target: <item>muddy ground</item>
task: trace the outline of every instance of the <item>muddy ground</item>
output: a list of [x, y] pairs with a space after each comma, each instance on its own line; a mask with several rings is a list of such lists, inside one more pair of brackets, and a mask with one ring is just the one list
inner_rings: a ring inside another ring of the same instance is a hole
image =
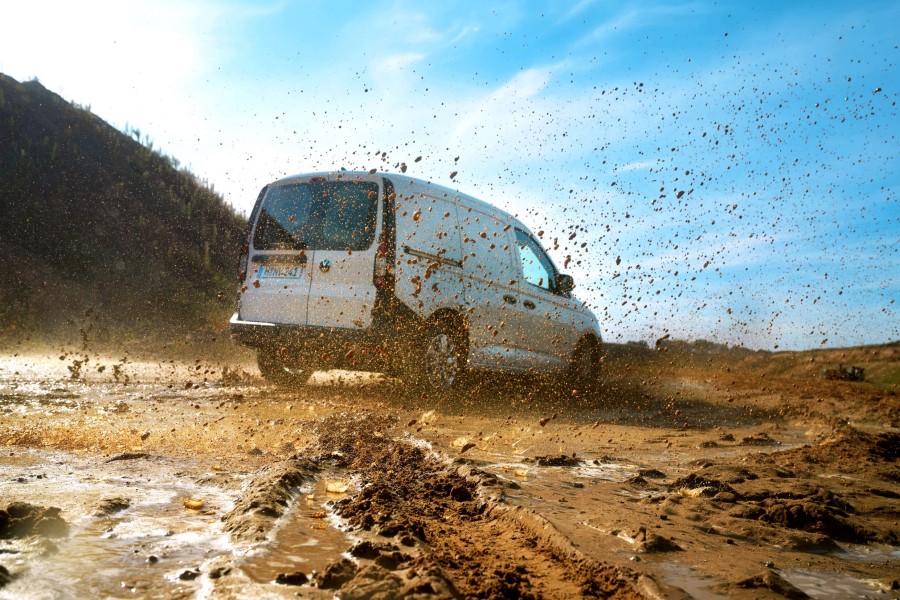
[[[578, 398], [542, 382], [502, 378], [482, 380], [463, 398], [439, 401], [405, 396], [395, 383], [376, 375], [340, 372], [317, 373], [304, 388], [285, 390], [264, 383], [250, 364], [241, 362], [136, 360], [62, 351], [0, 357], [0, 598], [286, 598], [470, 597], [549, 598], [598, 597], [629, 598], [900, 598], [900, 400], [896, 384], [824, 381], [819, 364], [805, 369], [775, 368], [781, 358], [677, 355], [670, 353], [609, 353], [602, 395]], [[896, 368], [900, 358], [895, 345], [878, 354], [879, 368]]]

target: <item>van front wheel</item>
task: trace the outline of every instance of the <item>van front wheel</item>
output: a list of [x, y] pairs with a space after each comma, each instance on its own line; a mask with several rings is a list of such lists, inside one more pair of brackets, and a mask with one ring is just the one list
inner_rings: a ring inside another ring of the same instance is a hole
[[565, 385], [569, 388], [567, 392], [583, 396], [592, 396], [599, 392], [601, 379], [601, 365], [602, 351], [599, 343], [588, 337], [580, 342], [570, 362], [568, 371], [565, 378]]
[[290, 366], [285, 361], [278, 349], [260, 349], [257, 354], [257, 363], [262, 376], [269, 382], [279, 385], [300, 385], [306, 382], [310, 374], [310, 371]]

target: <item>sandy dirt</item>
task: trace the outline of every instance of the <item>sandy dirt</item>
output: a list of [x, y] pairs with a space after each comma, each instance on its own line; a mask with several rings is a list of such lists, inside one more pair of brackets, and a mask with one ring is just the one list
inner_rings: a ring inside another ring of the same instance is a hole
[[340, 372], [318, 373], [302, 388], [282, 389], [266, 384], [248, 363], [119, 359], [63, 351], [0, 357], [0, 598], [110, 597], [319, 598], [468, 597], [511, 598], [900, 598], [900, 397], [895, 383], [825, 381], [821, 369], [851, 360], [887, 374], [900, 360], [897, 345], [874, 350], [840, 354], [709, 355], [669, 352], [611, 352], [605, 364], [607, 384], [599, 397], [575, 397], [546, 382], [503, 378], [480, 379], [463, 397], [439, 402], [405, 395], [396, 383], [377, 375]]

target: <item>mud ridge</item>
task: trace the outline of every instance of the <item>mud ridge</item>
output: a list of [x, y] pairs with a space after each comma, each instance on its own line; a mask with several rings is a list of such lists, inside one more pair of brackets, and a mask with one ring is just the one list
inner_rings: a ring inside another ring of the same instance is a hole
[[[346, 559], [334, 562], [315, 581], [320, 588], [335, 589], [342, 598], [364, 597], [375, 592], [398, 598], [424, 593], [441, 597], [494, 597], [549, 598], [590, 597], [641, 598], [634, 576], [615, 567], [593, 561], [576, 548], [551, 523], [530, 510], [504, 505], [501, 480], [459, 459], [451, 464], [408, 443], [391, 439], [383, 421], [368, 425], [364, 419], [334, 423], [342, 435], [325, 434], [318, 449], [331, 458], [339, 454], [341, 463], [359, 475], [364, 483], [361, 493], [336, 503], [334, 509], [358, 536], [392, 541], [396, 544], [368, 544], [356, 550], [358, 565]], [[354, 442], [349, 434], [357, 431], [363, 435]], [[322, 422], [323, 432], [329, 430], [329, 423]]]
[[246, 490], [230, 512], [222, 517], [225, 528], [235, 540], [246, 542], [260, 542], [265, 540], [279, 518], [284, 515], [297, 495], [300, 486], [315, 480], [316, 475], [321, 470], [313, 460], [290, 459], [273, 463], [265, 467], [260, 474], [253, 478]]

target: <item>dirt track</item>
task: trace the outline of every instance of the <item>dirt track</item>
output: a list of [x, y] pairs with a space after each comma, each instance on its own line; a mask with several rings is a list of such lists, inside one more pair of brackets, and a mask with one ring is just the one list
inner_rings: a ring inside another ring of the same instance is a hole
[[[284, 391], [264, 384], [249, 367], [224, 370], [222, 364], [118, 361], [74, 356], [46, 357], [6, 357], [0, 379], [0, 498], [0, 587], [0, 598], [37, 597], [392, 597], [762, 597], [898, 597], [900, 467], [898, 463], [900, 400], [890, 385], [825, 381], [815, 372], [773, 371], [775, 363], [727, 358], [612, 356], [607, 362], [608, 384], [602, 398], [572, 398], [531, 381], [482, 380], [466, 398], [444, 403], [405, 399], [390, 381], [356, 374], [317, 374], [305, 388]], [[185, 500], [203, 500], [200, 509], [186, 508]]]

